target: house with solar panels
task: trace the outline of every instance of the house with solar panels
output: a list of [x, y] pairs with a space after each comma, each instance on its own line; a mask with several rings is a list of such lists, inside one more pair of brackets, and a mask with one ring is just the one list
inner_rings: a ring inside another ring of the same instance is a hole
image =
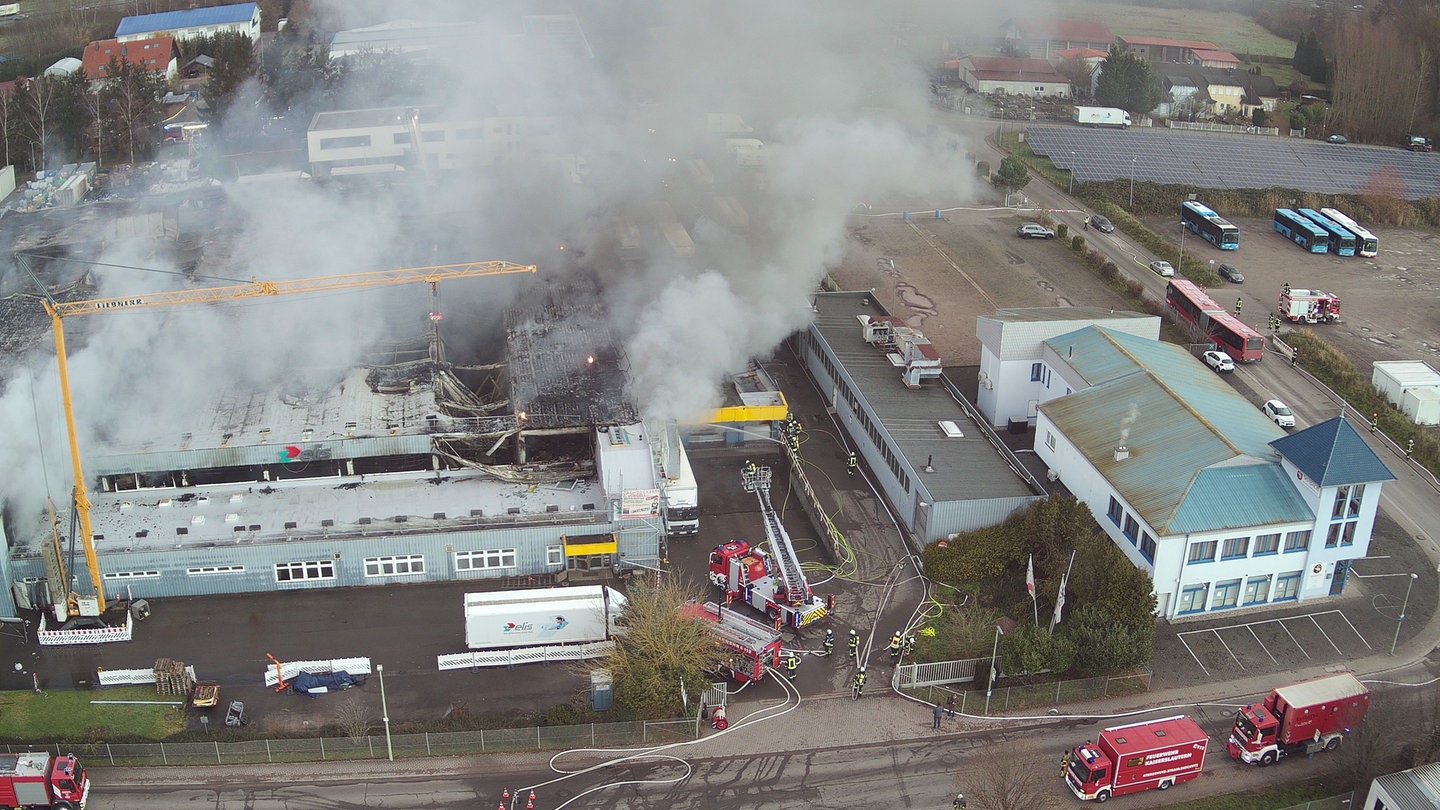
[[130, 16], [122, 18], [116, 29], [115, 39], [121, 42], [167, 36], [177, 40], [215, 35], [226, 32], [244, 33], [253, 43], [259, 41], [261, 30], [261, 12], [258, 4], [251, 2]]
[[1288, 434], [1182, 347], [1098, 326], [1088, 326], [1041, 341], [1041, 374], [1056, 379], [1055, 394], [1037, 404], [1035, 451], [1055, 479], [1090, 507], [1101, 528], [1135, 565], [1152, 574], [1159, 614], [1170, 620], [1340, 595], [1344, 590], [1351, 561], [1366, 556], [1384, 484], [1395, 476], [1342, 416]]

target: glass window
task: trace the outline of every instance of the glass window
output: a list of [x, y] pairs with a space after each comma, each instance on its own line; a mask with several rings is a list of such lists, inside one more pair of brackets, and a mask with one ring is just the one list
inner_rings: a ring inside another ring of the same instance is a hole
[[1284, 550], [1287, 552], [1307, 551], [1311, 537], [1311, 530], [1303, 530], [1290, 532], [1286, 534]]
[[1051, 450], [1055, 449], [1056, 441], [1053, 432], [1047, 430], [1047, 433], [1045, 441], [1046, 446]]
[[1208, 600], [1209, 582], [1199, 585], [1188, 587], [1182, 590], [1179, 606], [1179, 614], [1192, 613], [1205, 611]]
[[1139, 546], [1141, 553], [1146, 559], [1152, 563], [1154, 562], [1157, 545], [1155, 540], [1146, 531], [1142, 535]]
[[1357, 531], [1358, 521], [1349, 521], [1344, 524], [1344, 529], [1341, 537], [1340, 546], [1349, 546], [1353, 545], [1355, 537]]
[[187, 568], [187, 576], [193, 576], [227, 574], [245, 573], [245, 566], [241, 565], [217, 565], [215, 566], [204, 566]]
[[1349, 500], [1349, 486], [1341, 486], [1337, 488], [1334, 502], [1333, 502], [1331, 518], [1340, 518], [1344, 516]]
[[1200, 541], [1191, 544], [1190, 548], [1188, 561], [1191, 563], [1214, 561], [1217, 545], [1217, 541]]
[[335, 580], [334, 560], [319, 560], [317, 561], [283, 562], [274, 564], [276, 582], [314, 580]]
[[1043, 364], [1038, 362], [1032, 364], [1031, 381], [1038, 382], [1042, 380], [1042, 374]]
[[546, 565], [559, 565], [564, 563], [564, 558], [563, 547], [558, 545], [551, 545], [546, 547]]
[[1255, 538], [1254, 551], [1255, 556], [1277, 553], [1280, 545], [1280, 533], [1268, 534], [1260, 535]]
[[1340, 523], [1331, 523], [1328, 528], [1325, 546], [1328, 549], [1337, 547], [1339, 543], [1339, 538], [1344, 524]]
[[1112, 496], [1109, 500], [1109, 505], [1107, 515], [1117, 526], [1121, 524], [1124, 511], [1122, 506], [1116, 498]]
[[1134, 541], [1138, 535], [1139, 530], [1138, 523], [1133, 515], [1126, 514], [1124, 522], [1124, 526], [1123, 533], [1133, 541]]
[[384, 556], [364, 558], [364, 573], [366, 577], [423, 574], [425, 570], [424, 556], [414, 555]]
[[361, 135], [327, 138], [320, 138], [320, 149], [325, 150], [347, 148], [369, 147], [371, 144], [371, 136], [367, 134]]
[[1222, 547], [1222, 559], [1228, 559], [1237, 558], [1246, 556], [1248, 549], [1249, 541], [1249, 537], [1239, 537], [1225, 540]]
[[146, 571], [129, 571], [109, 572], [102, 575], [104, 580], [144, 579], [145, 578], [159, 578], [161, 575], [159, 571], [148, 570]]
[[1266, 602], [1268, 597], [1270, 582], [1270, 578], [1266, 576], [1251, 579], [1247, 581], [1245, 590], [1244, 601], [1246, 605], [1258, 604]]
[[1365, 488], [1365, 484], [1357, 484], [1350, 487], [1350, 498], [1348, 510], [1346, 516], [1352, 518], [1360, 516], [1361, 505]]
[[1241, 580], [1237, 579], [1230, 581], [1217, 583], [1215, 587], [1215, 595], [1213, 609], [1232, 608], [1237, 606], [1241, 588]]
[[1301, 576], [1300, 572], [1276, 576], [1273, 601], [1294, 600], [1298, 598], [1298, 588]]
[[489, 570], [516, 567], [516, 549], [499, 549], [495, 550], [474, 550], [454, 553], [456, 571]]

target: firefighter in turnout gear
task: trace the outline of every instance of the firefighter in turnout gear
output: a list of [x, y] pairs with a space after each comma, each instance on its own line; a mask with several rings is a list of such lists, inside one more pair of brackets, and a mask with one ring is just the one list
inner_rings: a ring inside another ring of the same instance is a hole
[[823, 655], [828, 656], [832, 654], [835, 642], [833, 630], [827, 628], [823, 642]]
[[903, 638], [904, 653], [908, 656], [913, 655], [917, 641], [914, 635], [908, 635]]
[[855, 453], [852, 451], [848, 454], [847, 467], [847, 475], [854, 476], [857, 469], [857, 458]]
[[798, 667], [800, 662], [798, 656], [792, 651], [785, 660], [784, 664], [787, 672], [787, 677], [792, 682], [796, 680]]
[[857, 654], [860, 640], [858, 633], [855, 629], [852, 628], [849, 633], [848, 648], [849, 655], [853, 657]]
[[865, 671], [862, 667], [854, 675], [852, 686], [854, 693], [854, 697], [858, 698], [863, 693], [863, 689], [866, 681], [866, 675]]
[[903, 643], [901, 635], [897, 630], [892, 636], [888, 648], [892, 660], [898, 660], [903, 648]]

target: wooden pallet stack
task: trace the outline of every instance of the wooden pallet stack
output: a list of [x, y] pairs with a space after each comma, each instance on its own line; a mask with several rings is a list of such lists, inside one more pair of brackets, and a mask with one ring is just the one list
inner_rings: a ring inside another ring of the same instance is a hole
[[167, 658], [161, 658], [156, 660], [154, 667], [156, 681], [157, 695], [172, 695], [188, 697], [193, 689], [194, 683], [187, 672], [183, 662]]

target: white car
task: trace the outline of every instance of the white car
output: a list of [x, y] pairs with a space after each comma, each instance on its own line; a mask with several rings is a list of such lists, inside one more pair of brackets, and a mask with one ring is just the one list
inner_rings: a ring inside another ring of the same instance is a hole
[[1150, 262], [1149, 267], [1153, 272], [1163, 277], [1171, 277], [1175, 276], [1175, 269], [1168, 261], [1160, 260]]
[[1261, 409], [1265, 415], [1279, 426], [1283, 428], [1291, 428], [1296, 426], [1296, 420], [1294, 414], [1283, 402], [1277, 399], [1273, 399], [1265, 402]]
[[1223, 351], [1210, 350], [1203, 353], [1202, 358], [1205, 364], [1218, 373], [1222, 373], [1234, 371], [1235, 367], [1233, 359]]

